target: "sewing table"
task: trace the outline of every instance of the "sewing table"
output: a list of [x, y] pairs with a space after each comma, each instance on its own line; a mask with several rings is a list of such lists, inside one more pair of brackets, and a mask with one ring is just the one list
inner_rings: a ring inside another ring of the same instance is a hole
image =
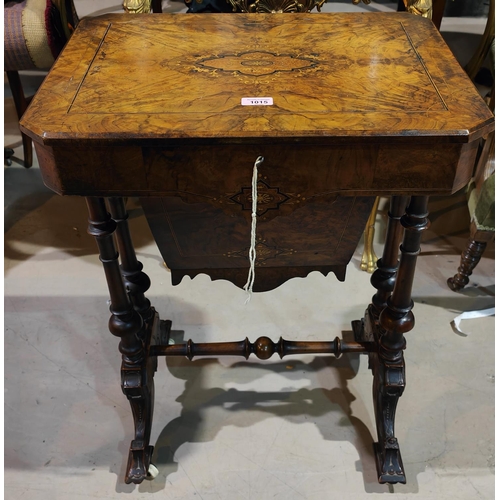
[[[421, 234], [428, 226], [427, 200], [430, 195], [451, 195], [470, 181], [480, 140], [493, 129], [493, 117], [430, 21], [407, 13], [340, 14], [311, 14], [109, 15], [83, 20], [53, 67], [21, 121], [21, 130], [34, 140], [44, 183], [57, 194], [86, 196], [89, 213], [89, 231], [96, 239], [111, 298], [109, 330], [120, 339], [122, 389], [131, 405], [135, 428], [124, 481], [139, 483], [152, 473], [150, 437], [154, 395], [153, 379], [158, 356], [255, 355], [261, 359], [295, 354], [320, 353], [336, 356], [351, 352], [367, 354], [373, 375], [373, 394], [378, 438], [374, 446], [379, 482], [404, 483], [406, 479], [394, 426], [396, 405], [405, 388], [404, 337], [414, 326], [411, 292]], [[208, 274], [212, 279], [226, 279], [243, 288], [248, 277], [252, 219], [256, 219], [254, 292], [271, 290], [289, 279], [317, 270], [345, 280], [345, 269], [362, 234], [376, 195], [391, 197], [386, 244], [371, 281], [375, 291], [363, 319], [353, 318], [354, 342], [337, 338], [314, 341], [272, 340], [263, 335], [255, 341], [171, 344], [169, 338], [171, 322], [161, 320], [145, 295], [151, 284], [133, 250], [124, 197], [139, 197], [156, 241], [175, 285], [186, 275]], [[262, 158], [252, 192], [253, 166], [257, 157]]]

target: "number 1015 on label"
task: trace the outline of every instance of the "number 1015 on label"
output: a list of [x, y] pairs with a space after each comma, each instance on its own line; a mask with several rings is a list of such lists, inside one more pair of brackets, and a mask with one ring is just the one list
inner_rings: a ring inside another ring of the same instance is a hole
[[266, 106], [273, 105], [273, 98], [271, 97], [251, 97], [249, 98], [242, 98], [241, 101], [241, 105], [246, 106]]

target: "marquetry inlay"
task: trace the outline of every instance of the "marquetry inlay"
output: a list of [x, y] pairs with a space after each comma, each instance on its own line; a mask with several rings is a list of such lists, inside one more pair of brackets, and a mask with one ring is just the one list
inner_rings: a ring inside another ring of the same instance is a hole
[[[48, 83], [33, 101], [23, 125], [47, 142], [74, 136], [104, 139], [129, 134], [141, 141], [196, 137], [216, 138], [267, 137], [356, 137], [361, 129], [366, 137], [373, 137], [382, 132], [414, 137], [417, 132], [427, 136], [460, 134], [476, 129], [482, 122], [468, 102], [478, 97], [467, 86], [466, 76], [444, 46], [439, 46], [431, 57], [430, 50], [442, 40], [428, 21], [406, 14], [365, 13], [361, 17], [353, 14], [291, 15], [212, 14], [205, 16], [101, 16], [98, 21], [85, 20], [79, 26], [79, 43], [70, 42], [56, 64], [64, 68], [49, 76]], [[273, 106], [241, 106], [242, 98], [273, 97]], [[52, 101], [49, 114], [45, 104]], [[83, 115], [90, 123], [83, 126]]]
[[[257, 184], [258, 195], [257, 198], [257, 215], [260, 216], [264, 215], [269, 210], [278, 210], [281, 204], [285, 203], [290, 200], [293, 195], [288, 195], [281, 192], [279, 187], [270, 187], [266, 182], [261, 179]], [[239, 193], [229, 197], [229, 200], [241, 206], [243, 210], [252, 210], [252, 191], [251, 187], [242, 187]]]
[[[267, 260], [276, 258], [277, 256], [286, 255], [291, 255], [297, 251], [292, 248], [282, 248], [274, 246], [270, 246], [266, 244], [266, 240], [259, 237], [255, 246], [256, 254], [256, 266], [259, 267], [265, 265]], [[227, 252], [224, 256], [231, 258], [248, 258], [249, 249], [248, 247], [241, 250]]]
[[203, 59], [197, 63], [199, 67], [227, 72], [235, 72], [249, 76], [261, 76], [268, 75], [279, 72], [302, 70], [317, 66], [318, 62], [310, 58], [301, 56], [286, 54], [281, 54], [263, 51], [250, 51], [236, 54], [224, 54]]

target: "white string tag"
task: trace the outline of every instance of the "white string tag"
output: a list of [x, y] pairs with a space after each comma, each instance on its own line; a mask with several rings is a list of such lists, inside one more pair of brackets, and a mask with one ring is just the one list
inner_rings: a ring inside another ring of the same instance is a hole
[[255, 279], [256, 241], [257, 206], [258, 194], [258, 167], [264, 162], [264, 157], [259, 156], [254, 163], [252, 179], [252, 201], [251, 240], [249, 252], [249, 258], [250, 266], [247, 281], [244, 288], [248, 295], [245, 304], [248, 304], [251, 299], [253, 292], [253, 286]]

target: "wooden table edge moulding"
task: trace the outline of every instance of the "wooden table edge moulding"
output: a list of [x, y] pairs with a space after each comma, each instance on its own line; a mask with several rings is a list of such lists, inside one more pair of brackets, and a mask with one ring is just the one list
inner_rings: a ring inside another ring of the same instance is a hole
[[[430, 21], [407, 13], [317, 14], [108, 15], [83, 20], [50, 72], [21, 121], [21, 129], [34, 140], [44, 183], [58, 194], [86, 196], [89, 213], [89, 233], [95, 237], [111, 297], [109, 330], [120, 339], [122, 389], [131, 405], [135, 428], [124, 481], [140, 483], [154, 471], [150, 439], [154, 397], [153, 377], [159, 356], [257, 355], [259, 359], [296, 354], [326, 353], [336, 357], [350, 352], [367, 354], [373, 375], [373, 396], [378, 439], [374, 446], [379, 483], [406, 483], [406, 478], [394, 426], [397, 403], [405, 388], [404, 337], [414, 326], [411, 292], [422, 232], [428, 227], [428, 196], [451, 194], [469, 183], [480, 139], [494, 129], [494, 118]], [[249, 273], [249, 255], [253, 252], [255, 271], [254, 292], [271, 290], [289, 279], [318, 270], [325, 275], [333, 271], [341, 281], [367, 221], [376, 195], [391, 197], [385, 249], [370, 282], [376, 290], [363, 318], [352, 322], [355, 340], [293, 341], [265, 337], [234, 342], [169, 344], [170, 322], [161, 320], [145, 295], [151, 283], [135, 255], [123, 197], [139, 197], [161, 253], [176, 285], [184, 275], [208, 274], [212, 279], [226, 279], [243, 288]], [[252, 246], [252, 225], [257, 228]]]

